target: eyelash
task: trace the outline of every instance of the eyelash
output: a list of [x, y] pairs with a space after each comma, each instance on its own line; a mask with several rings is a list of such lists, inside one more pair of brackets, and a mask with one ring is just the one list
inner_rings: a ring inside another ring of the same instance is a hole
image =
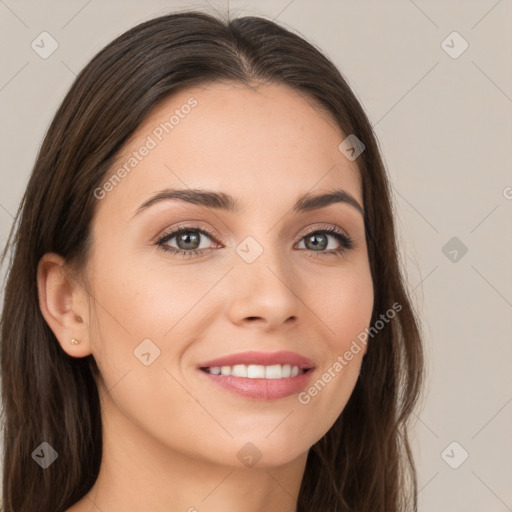
[[[190, 225], [192, 226], [182, 226], [165, 234], [156, 241], [155, 245], [159, 246], [164, 251], [180, 257], [190, 257], [201, 254], [205, 251], [212, 249], [196, 249], [187, 251], [166, 246], [164, 243], [185, 232], [196, 231], [210, 238], [216, 242], [214, 234], [208, 229], [203, 227]], [[316, 228], [305, 233], [299, 241], [300, 242], [309, 235], [320, 233], [327, 233], [334, 237], [341, 244], [339, 249], [328, 251], [320, 251], [317, 257], [322, 255], [337, 256], [341, 256], [345, 251], [353, 248], [353, 242], [351, 238], [341, 231], [334, 227], [328, 227], [320, 229]]]

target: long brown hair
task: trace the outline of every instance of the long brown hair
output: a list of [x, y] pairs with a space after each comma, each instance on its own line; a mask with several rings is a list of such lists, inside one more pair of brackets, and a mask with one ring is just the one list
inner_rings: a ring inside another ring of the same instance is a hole
[[[3, 512], [64, 511], [88, 492], [98, 476], [102, 453], [102, 430], [99, 398], [95, 377], [98, 371], [93, 355], [76, 359], [65, 354], [42, 315], [38, 300], [36, 273], [39, 260], [47, 252], [58, 253], [78, 270], [83, 269], [91, 248], [91, 226], [96, 204], [94, 190], [100, 186], [124, 144], [157, 104], [180, 89], [221, 81], [233, 81], [249, 85], [255, 81], [288, 85], [318, 103], [334, 119], [345, 135], [354, 134], [366, 147], [357, 160], [362, 179], [367, 247], [375, 293], [372, 325], [397, 302], [402, 310], [369, 341], [357, 384], [344, 410], [330, 430], [310, 449], [296, 509], [302, 512], [394, 512], [417, 509], [417, 487], [415, 467], [407, 435], [408, 421], [421, 391], [423, 363], [420, 329], [405, 286], [396, 246], [394, 222], [388, 180], [370, 122], [344, 78], [330, 60], [301, 37], [271, 21], [256, 16], [227, 20], [204, 13], [189, 11], [158, 17], [130, 29], [101, 50], [79, 74], [55, 115], [43, 142], [2, 255], [2, 263], [11, 247], [1, 326], [1, 373], [4, 431]], [[60, 461], [43, 471], [32, 459], [32, 453], [44, 440], [56, 450]]]

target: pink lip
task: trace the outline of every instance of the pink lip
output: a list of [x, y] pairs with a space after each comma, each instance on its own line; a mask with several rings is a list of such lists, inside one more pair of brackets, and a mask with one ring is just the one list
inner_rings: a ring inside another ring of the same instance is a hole
[[[212, 382], [235, 394], [241, 395], [245, 397], [260, 400], [276, 400], [300, 393], [307, 385], [311, 378], [314, 366], [311, 361], [296, 353], [284, 351], [271, 353], [265, 353], [252, 351], [243, 353], [230, 355], [200, 364], [198, 368], [202, 376]], [[289, 364], [305, 370], [309, 370], [294, 377], [275, 379], [256, 378], [256, 379], [232, 376], [216, 375], [202, 371], [201, 368], [211, 367], [232, 366], [236, 364], [255, 364], [269, 366], [275, 364]]]
[[310, 369], [315, 366], [310, 360], [296, 353], [287, 351], [283, 351], [267, 353], [251, 351], [235, 354], [209, 361], [199, 364], [199, 368], [228, 366], [232, 366], [238, 364], [254, 364], [268, 366], [276, 364], [289, 364], [292, 366], [297, 366], [301, 369]]
[[305, 389], [311, 377], [311, 371], [299, 375], [295, 377], [276, 379], [255, 379], [231, 376], [215, 375], [200, 371], [205, 378], [233, 393], [250, 398], [261, 400], [276, 400], [300, 393], [301, 391]]

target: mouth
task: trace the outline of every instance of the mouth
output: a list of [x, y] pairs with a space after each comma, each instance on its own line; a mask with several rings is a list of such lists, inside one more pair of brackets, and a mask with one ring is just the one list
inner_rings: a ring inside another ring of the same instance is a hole
[[228, 356], [203, 363], [198, 366], [198, 370], [210, 381], [231, 392], [247, 398], [262, 400], [275, 400], [287, 397], [301, 392], [306, 386], [314, 369], [312, 362], [300, 355], [292, 352], [261, 353], [252, 351]]

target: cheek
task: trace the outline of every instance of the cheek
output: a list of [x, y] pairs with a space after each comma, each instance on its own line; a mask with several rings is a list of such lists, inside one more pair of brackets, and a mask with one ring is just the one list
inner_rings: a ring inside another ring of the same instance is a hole
[[148, 257], [135, 255], [132, 259], [122, 257], [109, 259], [109, 263], [96, 266], [93, 287], [97, 301], [98, 316], [102, 318], [100, 324], [104, 328], [112, 329], [118, 341], [130, 346], [147, 338], [154, 339], [156, 344], [170, 337], [181, 328], [181, 319], [192, 313], [211, 283], [197, 275], [191, 276], [191, 272], [179, 266], [172, 267], [163, 260], [156, 258], [154, 252], [148, 251]]
[[[111, 251], [110, 257], [105, 244], [91, 272], [93, 294], [96, 301], [94, 310], [96, 316], [91, 334], [94, 356], [100, 369], [105, 386], [109, 389], [126, 378], [126, 382], [123, 387], [126, 391], [127, 401], [120, 397], [125, 406], [149, 418], [154, 417], [154, 413], [162, 411], [163, 404], [157, 404], [158, 395], [165, 397], [165, 410], [170, 410], [170, 403], [181, 403], [184, 397], [183, 389], [169, 374], [166, 369], [182, 383], [184, 379], [181, 374], [183, 357], [193, 340], [208, 330], [213, 313], [207, 313], [210, 296], [204, 296], [222, 276], [221, 272], [204, 266], [204, 270], [193, 271], [191, 266], [172, 265], [164, 258], [156, 257], [154, 252], [148, 250], [143, 254], [133, 253], [133, 257], [123, 257], [122, 250]], [[155, 406], [152, 411], [147, 410], [152, 402]]]
[[358, 269], [339, 273], [340, 278], [316, 281], [320, 288], [315, 288], [315, 292], [310, 293], [311, 304], [315, 304], [325, 335], [321, 358], [322, 363], [310, 385], [298, 398], [299, 405], [318, 421], [317, 429], [324, 433], [329, 429], [343, 410], [351, 395], [358, 378], [363, 357], [367, 349], [363, 333], [370, 325], [373, 308], [373, 285], [368, 264], [362, 264]]
[[[211, 425], [212, 419], [196, 402], [183, 386], [184, 379], [180, 372], [179, 361], [190, 343], [192, 325], [194, 331], [206, 328], [197, 324], [204, 322], [194, 307], [216, 280], [211, 278], [212, 283], [193, 280], [177, 267], [172, 273], [166, 268], [147, 265], [131, 265], [129, 261], [121, 262], [117, 264], [100, 265], [95, 268], [93, 287], [96, 303], [95, 311], [96, 319], [91, 335], [94, 355], [101, 373], [100, 390], [108, 416], [114, 418], [123, 417], [122, 424], [128, 423], [150, 434], [154, 438], [167, 445], [176, 446], [192, 452], [198, 437], [203, 434], [200, 425]], [[208, 453], [208, 446], [202, 446], [201, 453]]]
[[332, 354], [344, 353], [350, 347], [351, 343], [370, 323], [373, 309], [374, 293], [370, 270], [367, 262], [361, 262], [361, 264], [342, 270], [335, 275], [326, 276], [322, 279], [316, 281], [315, 287], [311, 289], [310, 297], [314, 297], [315, 311], [327, 329], [326, 349]]

